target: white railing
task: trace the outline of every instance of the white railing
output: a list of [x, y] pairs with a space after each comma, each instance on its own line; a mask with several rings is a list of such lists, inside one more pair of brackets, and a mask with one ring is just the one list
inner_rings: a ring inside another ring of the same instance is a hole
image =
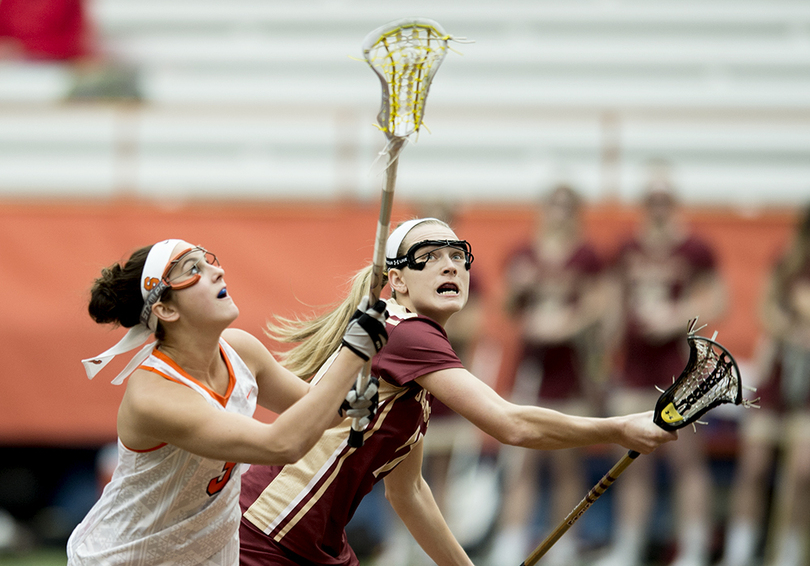
[[[455, 46], [464, 56], [450, 53], [432, 88], [426, 115], [427, 132], [405, 151], [397, 190], [405, 197], [420, 198], [439, 194], [475, 200], [524, 200], [560, 178], [571, 181], [593, 199], [635, 198], [647, 178], [649, 161], [666, 160], [685, 198], [698, 202], [759, 206], [810, 201], [810, 4], [803, 2], [640, 2], [448, 1], [422, 0], [409, 4], [409, 13], [436, 18], [449, 32], [470, 37], [477, 42]], [[372, 165], [384, 138], [372, 125], [379, 101], [379, 83], [365, 64], [356, 60], [364, 33], [403, 14], [393, 4], [355, 0], [305, 2], [258, 0], [97, 0], [89, 4], [110, 57], [138, 68], [139, 103], [64, 103], [74, 78], [69, 66], [0, 61], [0, 196], [114, 196], [124, 194], [153, 198], [367, 198], [377, 193], [380, 180]]]

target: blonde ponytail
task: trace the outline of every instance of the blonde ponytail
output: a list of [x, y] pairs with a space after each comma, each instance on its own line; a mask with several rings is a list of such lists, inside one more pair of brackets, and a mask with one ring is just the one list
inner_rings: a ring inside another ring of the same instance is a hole
[[[283, 343], [299, 344], [288, 351], [276, 353], [282, 364], [296, 375], [308, 380], [314, 375], [339, 346], [348, 323], [357, 306], [364, 295], [368, 294], [373, 266], [369, 265], [355, 274], [351, 281], [351, 288], [348, 297], [333, 310], [311, 319], [291, 319], [275, 316], [275, 321], [268, 324], [265, 333], [273, 340]], [[434, 218], [424, 219], [423, 224], [433, 224], [450, 228], [444, 221]], [[404, 253], [405, 240], [404, 236], [397, 251], [397, 257]], [[388, 283], [387, 274], [383, 274], [382, 289]], [[391, 297], [396, 298], [395, 292], [391, 291]]]
[[[328, 312], [310, 319], [291, 319], [275, 316], [275, 322], [269, 323], [264, 332], [271, 338], [281, 343], [297, 343], [298, 345], [288, 351], [277, 354], [282, 364], [289, 370], [305, 379], [311, 378], [339, 346], [348, 323], [362, 297], [368, 293], [372, 269], [371, 264], [360, 271], [352, 278], [349, 296], [335, 308]], [[384, 276], [383, 286], [388, 281]]]

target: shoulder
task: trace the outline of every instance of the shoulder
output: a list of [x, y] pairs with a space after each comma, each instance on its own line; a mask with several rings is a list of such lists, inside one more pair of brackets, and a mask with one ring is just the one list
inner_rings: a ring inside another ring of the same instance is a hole
[[235, 328], [229, 328], [222, 332], [222, 337], [228, 345], [235, 350], [240, 357], [245, 358], [249, 358], [266, 349], [259, 339], [253, 335], [243, 330]]
[[508, 252], [503, 260], [504, 268], [511, 269], [524, 264], [529, 264], [533, 265], [538, 263], [538, 259], [537, 254], [533, 246], [529, 243], [525, 243], [513, 248]]
[[429, 318], [412, 313], [397, 303], [389, 301], [388, 305], [389, 317], [387, 321], [389, 336], [388, 348], [393, 340], [398, 343], [406, 343], [410, 345], [422, 343], [432, 343], [437, 340], [447, 342], [447, 334], [441, 325]]
[[713, 266], [715, 262], [715, 253], [713, 249], [705, 239], [698, 235], [694, 234], [689, 234], [679, 247], [678, 250], [679, 255], [685, 256], [693, 263], [700, 265], [704, 265], [707, 267]]
[[710, 250], [712, 249], [707, 239], [700, 235], [695, 233], [691, 233], [687, 235], [682, 244], [682, 248], [686, 249], [703, 250]]
[[448, 360], [452, 361], [454, 366], [462, 366], [452, 346], [444, 329], [437, 323], [428, 318], [420, 316], [401, 321], [394, 327], [389, 330], [389, 341], [381, 352], [380, 359], [389, 361], [396, 360], [407, 360], [407, 364], [416, 363], [417, 360], [428, 363], [437, 363]]
[[172, 405], [178, 398], [191, 399], [196, 399], [200, 397], [191, 387], [167, 373], [155, 368], [147, 368], [142, 366], [134, 371], [127, 380], [127, 385], [123, 401], [130, 404], [137, 412], [150, 413], [165, 404]]
[[569, 264], [574, 267], [585, 272], [590, 273], [596, 272], [601, 270], [603, 266], [603, 261], [596, 249], [590, 242], [584, 241], [575, 249], [570, 259]]
[[267, 348], [257, 337], [250, 333], [240, 329], [233, 328], [229, 328], [222, 332], [222, 338], [236, 353], [247, 366], [254, 375], [269, 365], [275, 366], [277, 362]]
[[389, 341], [380, 353], [374, 358], [373, 367], [379, 375], [402, 386], [409, 381], [426, 374], [441, 369], [463, 366], [453, 349], [443, 328], [433, 320], [409, 312], [396, 303], [389, 302]]
[[625, 260], [630, 254], [641, 252], [642, 248], [638, 238], [634, 236], [626, 236], [619, 244], [612, 255], [609, 260], [609, 264], [618, 264]]
[[621, 241], [618, 249], [620, 253], [624, 253], [641, 250], [642, 248], [641, 240], [635, 235], [630, 235], [625, 237], [624, 241]]
[[399, 341], [404, 341], [411, 344], [442, 342], [449, 342], [446, 332], [437, 322], [425, 317], [418, 316], [394, 323], [389, 329], [390, 338]]
[[199, 394], [187, 386], [145, 369], [138, 369], [128, 378], [125, 392], [118, 411], [117, 426], [119, 438], [129, 448], [138, 450], [151, 448], [160, 442], [164, 442], [166, 431], [176, 428], [186, 416], [208, 410], [208, 405]]

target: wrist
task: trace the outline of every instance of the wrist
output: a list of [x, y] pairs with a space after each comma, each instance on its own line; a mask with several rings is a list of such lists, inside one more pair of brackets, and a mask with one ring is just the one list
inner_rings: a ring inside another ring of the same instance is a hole
[[627, 430], [627, 416], [613, 416], [606, 419], [608, 422], [609, 443], [616, 444], [622, 446], [626, 446], [628, 437]]
[[350, 351], [354, 356], [358, 358], [365, 363], [369, 360], [368, 356], [358, 349], [354, 347], [344, 339], [342, 341], [342, 345], [344, 349]]

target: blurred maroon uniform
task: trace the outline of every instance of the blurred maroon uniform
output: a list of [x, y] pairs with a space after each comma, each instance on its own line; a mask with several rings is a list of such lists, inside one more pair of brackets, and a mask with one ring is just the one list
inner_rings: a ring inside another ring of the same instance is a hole
[[[652, 341], [643, 334], [641, 321], [638, 315], [646, 306], [659, 302], [670, 302], [680, 300], [699, 277], [712, 273], [716, 270], [715, 254], [705, 242], [694, 236], [689, 236], [664, 254], [653, 254], [636, 239], [631, 239], [620, 248], [616, 262], [623, 286], [625, 306], [627, 316], [622, 377], [624, 384], [630, 387], [651, 388], [655, 385], [666, 387], [671, 384], [673, 376], [679, 376], [686, 363], [688, 355], [687, 344], [682, 334], [659, 342]], [[687, 320], [683, 321], [686, 329]]]
[[241, 529], [241, 564], [250, 566], [280, 564], [357, 565], [358, 560], [349, 545], [344, 530], [363, 497], [400, 462], [406, 458], [413, 447], [425, 434], [430, 415], [432, 396], [413, 380], [437, 370], [463, 367], [450, 345], [444, 330], [432, 320], [410, 313], [393, 301], [388, 300], [388, 344], [374, 359], [371, 372], [380, 379], [380, 399], [377, 414], [366, 430], [364, 446], [358, 449], [348, 447], [349, 421], [327, 431], [315, 447], [296, 463], [284, 466], [252, 466], [242, 477], [241, 507], [244, 513]]
[[[537, 275], [535, 283], [530, 290], [518, 297], [516, 307], [519, 313], [524, 313], [531, 309], [552, 309], [562, 307], [576, 307], [581, 300], [585, 285], [602, 271], [603, 265], [590, 243], [581, 243], [564, 262], [552, 262], [544, 260], [531, 248], [520, 249], [513, 255], [512, 264], [523, 262], [530, 264]], [[547, 400], [560, 400], [576, 398], [583, 396], [586, 379], [584, 364], [575, 344], [570, 341], [550, 344], [533, 342], [529, 338], [524, 338], [521, 361], [533, 359], [542, 370], [542, 378], [538, 397]]]
[[[803, 346], [790, 344], [783, 341], [776, 344], [769, 373], [765, 376], [765, 381], [757, 390], [762, 408], [781, 412], [799, 409], [810, 409], [810, 343]], [[810, 295], [810, 261], [801, 270], [788, 280], [782, 293], [784, 297], [781, 307], [787, 311], [793, 319], [797, 321], [803, 318], [797, 304], [803, 300], [798, 295]], [[804, 324], [810, 326], [810, 320], [804, 320]]]

